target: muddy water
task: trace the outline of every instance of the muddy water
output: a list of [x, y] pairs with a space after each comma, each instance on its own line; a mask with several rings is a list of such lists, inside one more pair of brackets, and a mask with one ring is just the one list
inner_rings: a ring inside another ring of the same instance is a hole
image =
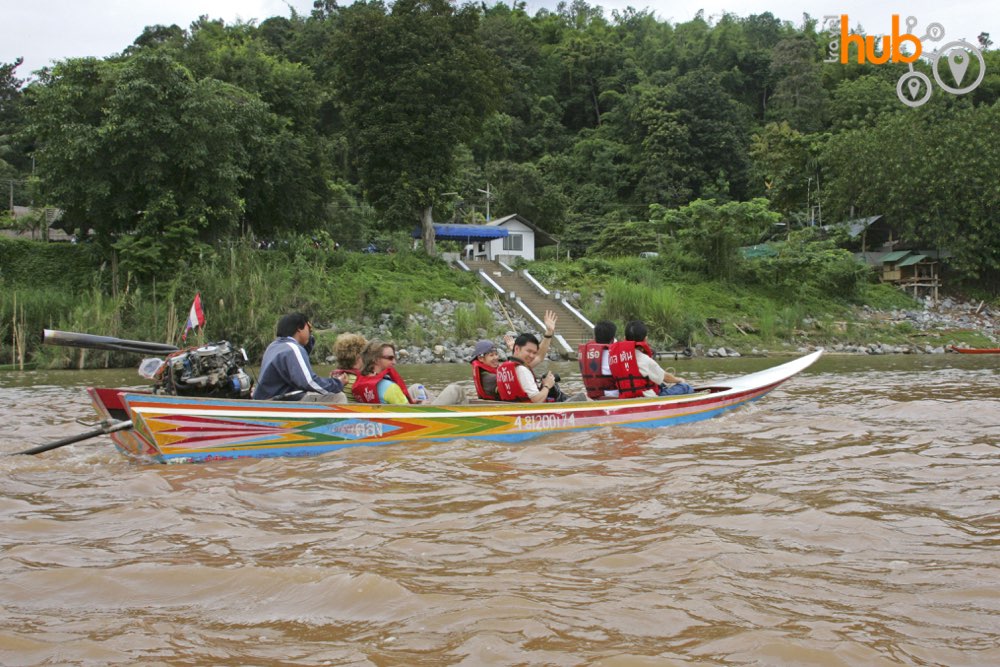
[[[717, 420], [656, 431], [605, 430], [555, 437], [521, 446], [464, 442], [348, 451], [309, 460], [242, 461], [188, 466], [141, 466], [122, 460], [105, 438], [32, 457], [0, 457], [0, 664], [294, 665], [684, 665], [997, 665], [1000, 657], [1000, 357], [827, 358], [753, 407]], [[138, 384], [133, 373], [39, 373], [0, 373], [1, 451], [10, 452], [84, 430], [74, 419], [91, 416], [81, 388], [88, 384]], [[768, 360], [676, 361], [679, 374], [703, 382], [767, 366]], [[468, 370], [455, 366], [409, 369], [404, 374], [438, 387]]]

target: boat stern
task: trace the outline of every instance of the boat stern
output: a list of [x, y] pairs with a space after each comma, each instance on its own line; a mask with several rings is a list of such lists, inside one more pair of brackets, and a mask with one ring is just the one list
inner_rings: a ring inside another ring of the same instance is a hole
[[[92, 405], [100, 420], [108, 422], [129, 420], [133, 417], [122, 398], [124, 390], [118, 389], [89, 387], [86, 391], [90, 397]], [[134, 427], [110, 433], [110, 437], [118, 450], [126, 456], [144, 461], [154, 461], [160, 459], [161, 453], [154, 443], [140, 435]]]

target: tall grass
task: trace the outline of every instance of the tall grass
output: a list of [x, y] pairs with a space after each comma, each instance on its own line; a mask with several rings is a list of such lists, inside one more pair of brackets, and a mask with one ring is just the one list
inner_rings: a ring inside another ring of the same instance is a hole
[[[443, 262], [408, 252], [374, 255], [318, 249], [294, 238], [278, 250], [258, 250], [242, 243], [222, 248], [176, 274], [145, 283], [105, 267], [83, 273], [70, 283], [83, 289], [69, 290], [63, 282], [56, 286], [28, 286], [25, 281], [10, 286], [0, 282], [0, 329], [5, 339], [0, 344], [0, 358], [11, 357], [10, 325], [13, 317], [13, 296], [16, 291], [19, 314], [23, 306], [28, 355], [48, 367], [132, 365], [136, 359], [128, 355], [39, 346], [43, 327], [179, 345], [189, 307], [196, 293], [200, 293], [206, 318], [205, 330], [187, 339], [186, 345], [225, 339], [246, 348], [252, 359], [258, 359], [274, 336], [277, 318], [290, 311], [306, 312], [317, 328], [317, 355], [327, 354], [341, 326], [363, 331], [363, 322], [380, 322], [385, 314], [394, 327], [406, 321], [406, 316], [422, 309], [422, 303], [446, 297], [469, 302], [476, 293], [476, 283], [466, 274], [449, 269]], [[473, 332], [485, 326], [487, 306], [474, 308], [462, 326]]]
[[605, 292], [605, 298], [601, 311], [601, 318], [623, 323], [637, 319], [641, 320], [646, 324], [651, 339], [671, 345], [678, 342], [689, 343], [699, 320], [699, 314], [690, 312], [678, 288], [671, 285], [656, 287], [632, 283], [617, 278], [610, 281]]
[[470, 340], [481, 336], [481, 329], [488, 336], [493, 333], [494, 325], [493, 313], [485, 303], [478, 302], [470, 307], [461, 307], [456, 309], [454, 314], [455, 324], [455, 337], [460, 340]]
[[63, 289], [47, 287], [10, 286], [0, 281], [0, 359], [16, 364], [22, 351], [27, 358], [40, 346], [43, 328], [56, 328], [63, 315], [71, 311], [77, 302], [76, 297]]

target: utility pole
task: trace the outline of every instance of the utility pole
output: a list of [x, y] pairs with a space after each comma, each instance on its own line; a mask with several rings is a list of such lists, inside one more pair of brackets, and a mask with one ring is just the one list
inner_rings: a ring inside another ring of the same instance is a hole
[[820, 185], [820, 176], [817, 172], [817, 201], [818, 223], [822, 227], [822, 199]]
[[811, 203], [811, 183], [812, 177], [809, 177], [807, 181], [807, 211], [809, 212], [810, 220], [810, 226], [814, 226], [814, 217], [812, 212]]
[[487, 184], [486, 189], [477, 189], [478, 192], [485, 194], [486, 204], [486, 221], [489, 222], [491, 218], [490, 217], [490, 204], [492, 196], [489, 182]]

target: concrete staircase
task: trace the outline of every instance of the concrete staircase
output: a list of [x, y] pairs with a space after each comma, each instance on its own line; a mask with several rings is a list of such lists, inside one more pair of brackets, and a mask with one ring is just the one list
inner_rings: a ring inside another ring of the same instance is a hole
[[556, 329], [556, 338], [551, 349], [566, 357], [575, 358], [577, 347], [592, 338], [593, 326], [557, 293], [540, 284], [530, 276], [530, 269], [515, 271], [497, 261], [463, 261], [471, 272], [480, 273], [481, 280], [495, 290], [499, 287], [506, 305], [528, 319], [535, 322], [538, 332], [542, 331], [542, 320], [546, 310], [553, 310], [558, 318]]

